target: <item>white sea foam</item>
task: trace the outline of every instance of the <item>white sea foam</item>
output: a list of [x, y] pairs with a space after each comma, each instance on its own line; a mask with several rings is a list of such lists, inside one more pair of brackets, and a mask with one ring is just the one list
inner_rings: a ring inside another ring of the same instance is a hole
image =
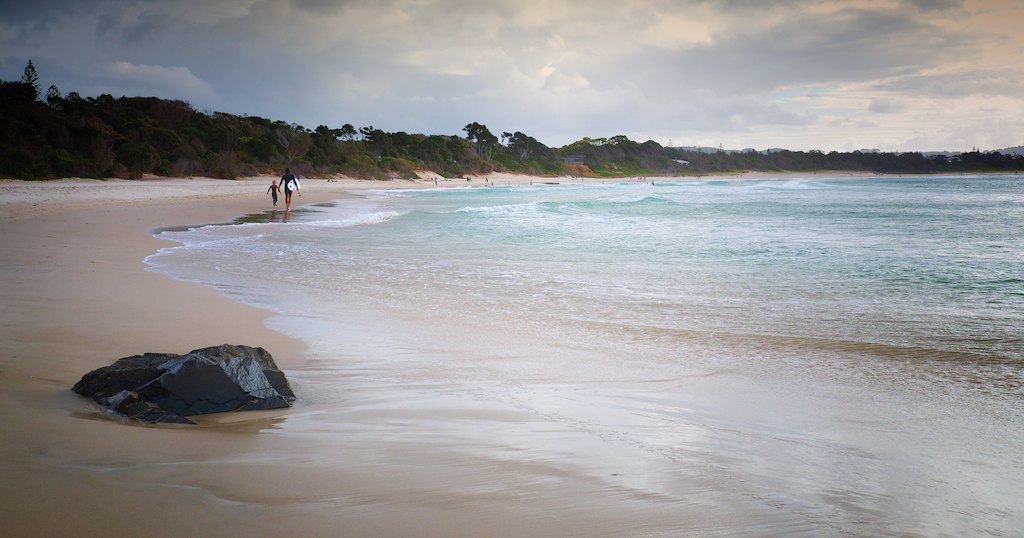
[[335, 228], [342, 228], [355, 226], [379, 224], [399, 217], [409, 212], [395, 211], [376, 211], [378, 212], [365, 213], [351, 216], [347, 218], [339, 219], [333, 219], [331, 218], [301, 223], [301, 226], [312, 227]]

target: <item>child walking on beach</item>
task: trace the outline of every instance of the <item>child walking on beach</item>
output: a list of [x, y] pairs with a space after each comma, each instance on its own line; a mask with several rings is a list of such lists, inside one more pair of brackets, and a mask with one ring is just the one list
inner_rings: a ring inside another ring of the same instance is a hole
[[278, 201], [278, 194], [281, 189], [276, 180], [272, 180], [272, 184], [268, 189], [268, 193], [270, 193], [272, 197], [273, 202], [273, 206], [276, 208]]

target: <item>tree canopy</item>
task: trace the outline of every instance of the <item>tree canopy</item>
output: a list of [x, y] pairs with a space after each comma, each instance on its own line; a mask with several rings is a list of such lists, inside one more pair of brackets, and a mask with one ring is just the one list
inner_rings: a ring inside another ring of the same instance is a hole
[[52, 85], [42, 97], [35, 65], [29, 60], [20, 81], [0, 81], [0, 177], [39, 179], [60, 177], [139, 178], [145, 175], [232, 178], [279, 172], [287, 165], [305, 175], [345, 175], [366, 179], [413, 178], [427, 170], [450, 178], [499, 171], [540, 175], [566, 174], [601, 177], [696, 175], [745, 171], [858, 171], [882, 173], [920, 173], [1024, 170], [1024, 155], [980, 152], [945, 154], [795, 151], [743, 152], [667, 147], [652, 141], [638, 142], [621, 135], [606, 138], [585, 138], [560, 148], [551, 148], [521, 131], [503, 132], [499, 139], [487, 126], [475, 121], [464, 126], [465, 137], [388, 132], [369, 125], [358, 129], [348, 123], [336, 128], [321, 124], [312, 130], [294, 123], [258, 117], [196, 111], [188, 102], [150, 97], [114, 97], [108, 94], [84, 98], [74, 91], [64, 95]]

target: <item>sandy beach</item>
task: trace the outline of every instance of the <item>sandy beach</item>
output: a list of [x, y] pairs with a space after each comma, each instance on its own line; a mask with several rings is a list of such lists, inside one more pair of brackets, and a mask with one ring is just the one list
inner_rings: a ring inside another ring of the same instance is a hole
[[[878, 388], [889, 373], [864, 383], [832, 374], [891, 367], [888, 356], [860, 365], [873, 348], [852, 347], [858, 368], [823, 368], [827, 374], [803, 386], [806, 366], [758, 362], [776, 352], [783, 360], [806, 351], [820, 361], [821, 348], [716, 336], [707, 342], [732, 345], [719, 354], [740, 359], [721, 368], [693, 335], [692, 362], [629, 363], [645, 340], [634, 340], [619, 353], [586, 354], [590, 342], [604, 338], [604, 328], [571, 346], [562, 331], [541, 339], [556, 318], [520, 331], [522, 315], [503, 320], [486, 306], [498, 290], [486, 285], [483, 301], [449, 309], [458, 315], [422, 328], [430, 302], [417, 303], [417, 312], [367, 316], [377, 311], [307, 313], [311, 299], [297, 299], [299, 315], [345, 324], [333, 355], [316, 353], [326, 326], [311, 326], [300, 341], [268, 326], [287, 317], [233, 300], [210, 287], [174, 279], [147, 266], [144, 258], [176, 244], [153, 236], [158, 229], [226, 222], [248, 214], [270, 219], [274, 249], [255, 256], [260, 273], [296, 240], [318, 249], [336, 238], [345, 254], [359, 245], [329, 226], [315, 234], [301, 224], [282, 226], [284, 204], [270, 217], [269, 176], [234, 180], [192, 179], [0, 181], [0, 294], [0, 432], [0, 533], [4, 536], [101, 536], [144, 533], [165, 536], [587, 536], [934, 534], [941, 531], [1016, 528], [1011, 518], [957, 520], [955, 507], [1012, 505], [1015, 469], [995, 475], [947, 454], [973, 454], [974, 418], [919, 416], [935, 399], [958, 414], [927, 385], [920, 391]], [[115, 419], [70, 390], [83, 374], [123, 357], [154, 351], [175, 354], [222, 343], [263, 346], [290, 377], [299, 399], [291, 410], [208, 415], [192, 426], [148, 426]], [[430, 174], [423, 180], [306, 179], [292, 209], [352, 198], [330, 212], [373, 201], [356, 199], [369, 190], [579, 182], [580, 178], [495, 175], [435, 181]], [[307, 288], [344, 295], [384, 284], [384, 293], [432, 290], [453, 273], [430, 273], [423, 282], [401, 268], [415, 263], [401, 250], [390, 267], [348, 265], [348, 276], [372, 270], [358, 280], [327, 279], [345, 289]], [[929, 496], [921, 491], [952, 464], [992, 487], [992, 494], [948, 486]], [[817, 174], [745, 174], [691, 179], [795, 178], [781, 183], [802, 191], [802, 177], [837, 179], [864, 175], [822, 172]], [[508, 358], [504, 346], [481, 360], [479, 336], [527, 340]], [[679, 190], [680, 185], [608, 185], [602, 189]], [[859, 404], [864, 389], [888, 399], [889, 405]], [[991, 461], [1005, 461], [1014, 455], [1012, 440], [999, 446]], [[422, 222], [411, 218], [407, 242], [424, 238]], [[993, 399], [991, 404], [1014, 418], [1017, 401]], [[953, 402], [976, 402], [970, 386], [938, 384], [969, 392]], [[371, 247], [402, 236], [369, 234]], [[575, 370], [579, 357], [590, 357], [592, 373]], [[362, 333], [381, 346], [352, 347]], [[474, 197], [484, 191], [434, 193]], [[522, 311], [540, 319], [543, 307]], [[196, 232], [240, 232], [237, 227]]]
[[[436, 482], [449, 466], [441, 459], [460, 456], [433, 450], [425, 459], [414, 446], [405, 461], [381, 461], [372, 443], [340, 450], [312, 439], [280, 438], [270, 434], [283, 413], [222, 414], [196, 427], [150, 427], [118, 423], [69, 388], [85, 373], [121, 357], [146, 352], [180, 353], [225, 342], [266, 347], [285, 371], [303, 365], [304, 344], [264, 327], [268, 313], [232, 301], [207, 288], [146, 271], [144, 257], [173, 244], [152, 237], [153, 229], [230, 221], [233, 217], [271, 209], [267, 177], [233, 181], [197, 179], [20, 182], [0, 181], [2, 238], [0, 352], [0, 427], [4, 440], [0, 449], [0, 514], [7, 536], [91, 536], [143, 532], [164, 536], [403, 536], [422, 536], [567, 534], [594, 535], [623, 532], [635, 517], [657, 517], [649, 512], [625, 517], [611, 500], [571, 503], [571, 491], [580, 484], [556, 477], [529, 499], [509, 499], [501, 493], [507, 485], [529, 478], [515, 465], [442, 479], [455, 488]], [[353, 189], [434, 187], [434, 181], [310, 180], [305, 181], [296, 206], [352, 196]], [[473, 180], [473, 185], [554, 180], [497, 175]], [[319, 508], [339, 499], [348, 499], [344, 514]], [[442, 186], [464, 186], [465, 179], [441, 182]]]
[[[67, 390], [83, 373], [120, 357], [147, 351], [183, 352], [217, 342], [249, 342], [269, 348], [283, 364], [298, 364], [304, 347], [299, 343], [262, 327], [265, 313], [231, 302], [213, 291], [145, 271], [143, 258], [168, 243], [153, 238], [150, 231], [161, 226], [218, 222], [244, 213], [269, 208], [269, 197], [262, 196], [269, 181], [165, 180], [139, 182], [70, 180], [51, 182], [0, 182], [0, 201], [6, 233], [2, 243], [3, 320], [2, 339], [3, 368], [0, 372], [0, 420], [5, 440], [2, 446], [0, 509], [9, 536], [95, 535], [117, 529], [127, 530], [144, 521], [184, 535], [195, 529], [197, 501], [166, 502], [179, 493], [111, 481], [104, 469], [107, 463], [122, 463], [169, 448], [168, 436], [181, 435], [170, 430], [125, 426], [103, 418], [90, 403]], [[301, 200], [311, 202], [338, 197], [342, 190], [312, 184]], [[166, 454], [171, 461], [178, 450], [197, 450], [193, 439]]]
[[[268, 176], [234, 181], [207, 179], [0, 181], [0, 222], [2, 226], [0, 369], [0, 510], [5, 536], [94, 536], [142, 532], [163, 536], [599, 536], [668, 535], [679, 528], [695, 534], [733, 529], [758, 529], [768, 534], [783, 534], [793, 521], [772, 503], [734, 492], [703, 471], [665, 458], [634, 462], [612, 449], [622, 440], [598, 444], [587, 430], [553, 426], [543, 415], [482, 400], [465, 409], [462, 400], [431, 401], [447, 415], [441, 419], [409, 407], [408, 387], [362, 386], [359, 398], [333, 403], [328, 413], [316, 405], [315, 361], [304, 343], [267, 328], [268, 312], [236, 302], [211, 289], [147, 270], [144, 258], [175, 243], [153, 237], [154, 229], [228, 222], [237, 217], [271, 210]], [[83, 374], [122, 357], [145, 352], [179, 353], [224, 343], [264, 346], [287, 374], [299, 378], [295, 409], [203, 417], [197, 426], [145, 426], [117, 421], [69, 389]], [[431, 177], [417, 182], [307, 179], [292, 208], [353, 197], [368, 189], [435, 188]], [[577, 179], [495, 175], [439, 181], [435, 186], [454, 187], [581, 181]], [[461, 424], [494, 433], [493, 443], [458, 445]], [[672, 496], [655, 496], [670, 476], [687, 476], [671, 483]], [[372, 360], [354, 358], [357, 367], [372, 368]], [[419, 429], [415, 437], [404, 434], [412, 421]], [[545, 449], [535, 448], [537, 436], [543, 437]], [[691, 465], [716, 465], [702, 459]]]

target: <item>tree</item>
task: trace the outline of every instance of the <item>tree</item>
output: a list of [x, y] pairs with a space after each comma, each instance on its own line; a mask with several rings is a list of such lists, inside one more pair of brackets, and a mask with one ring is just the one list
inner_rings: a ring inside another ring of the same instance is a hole
[[518, 157], [520, 161], [526, 161], [535, 151], [547, 149], [544, 145], [535, 139], [518, 131], [513, 134], [503, 133], [507, 135], [509, 149]]
[[141, 143], [129, 141], [121, 145], [117, 150], [116, 154], [117, 158], [127, 169], [127, 179], [140, 179], [146, 171], [151, 171], [160, 161], [160, 156], [156, 149], [147, 143]]
[[466, 138], [472, 143], [474, 148], [478, 155], [490, 162], [499, 141], [498, 138], [491, 133], [485, 125], [475, 122], [466, 125], [463, 129], [467, 134]]
[[285, 150], [287, 161], [285, 165], [294, 166], [300, 158], [306, 155], [312, 144], [312, 138], [309, 131], [294, 123], [289, 126], [280, 122], [275, 122], [274, 127], [274, 135], [278, 143]]
[[466, 125], [463, 129], [467, 134], [466, 138], [471, 142], [477, 144], [494, 144], [498, 143], [498, 138], [491, 133], [486, 126], [476, 122], [474, 122]]
[[285, 150], [286, 156], [286, 164], [290, 166], [292, 165], [295, 157], [295, 153], [292, 148], [292, 141], [288, 134], [283, 129], [274, 131], [275, 137], [279, 145]]
[[25, 66], [21, 81], [30, 85], [34, 91], [35, 99], [39, 101], [41, 91], [36, 70], [32, 61], [30, 59]]
[[340, 129], [340, 138], [343, 140], [354, 140], [357, 133], [353, 125], [349, 124], [344, 124]]
[[62, 108], [63, 100], [59, 90], [55, 85], [51, 85], [48, 89], [46, 93], [46, 104], [52, 108], [60, 110]]
[[380, 129], [375, 128], [371, 126], [360, 128], [365, 146], [373, 156], [379, 159], [386, 156], [391, 156], [393, 145], [391, 135]]

